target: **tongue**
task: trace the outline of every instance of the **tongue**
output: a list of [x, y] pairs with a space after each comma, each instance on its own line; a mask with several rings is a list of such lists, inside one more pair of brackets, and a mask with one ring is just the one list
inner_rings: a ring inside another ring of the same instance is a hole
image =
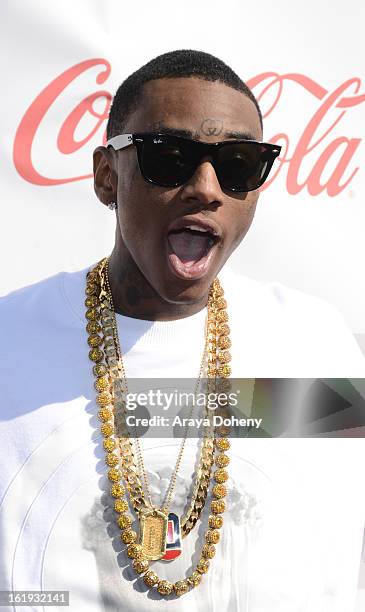
[[176, 233], [169, 234], [169, 242], [173, 251], [182, 262], [188, 266], [192, 265], [206, 255], [210, 240], [208, 235], [204, 233], [193, 232], [188, 230], [183, 230]]

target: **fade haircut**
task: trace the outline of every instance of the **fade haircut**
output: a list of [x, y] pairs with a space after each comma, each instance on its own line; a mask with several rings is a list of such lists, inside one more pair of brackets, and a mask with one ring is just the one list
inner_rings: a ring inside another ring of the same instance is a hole
[[159, 79], [196, 76], [207, 81], [219, 81], [247, 96], [254, 104], [257, 110], [262, 128], [263, 124], [261, 111], [255, 96], [249, 88], [229, 66], [215, 56], [201, 51], [191, 50], [176, 50], [158, 56], [144, 65], [125, 79], [116, 92], [112, 103], [106, 128], [108, 140], [113, 137], [124, 132], [126, 123], [130, 115], [137, 109], [142, 97], [144, 84], [152, 80]]

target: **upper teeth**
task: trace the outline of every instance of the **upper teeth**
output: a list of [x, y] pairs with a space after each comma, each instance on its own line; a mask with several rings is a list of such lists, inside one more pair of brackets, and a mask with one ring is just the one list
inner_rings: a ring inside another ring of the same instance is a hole
[[189, 229], [202, 232], [207, 232], [211, 231], [207, 229], [197, 225], [188, 225], [190, 226], [185, 226], [185, 229]]

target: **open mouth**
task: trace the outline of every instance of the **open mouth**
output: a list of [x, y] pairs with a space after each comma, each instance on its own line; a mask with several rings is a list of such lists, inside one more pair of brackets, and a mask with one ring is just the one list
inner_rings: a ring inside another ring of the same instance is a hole
[[170, 229], [167, 236], [168, 248], [168, 260], [174, 274], [181, 278], [188, 279], [198, 279], [205, 275], [208, 271], [216, 246], [220, 239], [218, 231], [207, 224], [201, 223], [187, 223], [184, 225], [182, 220], [178, 224], [183, 226]]

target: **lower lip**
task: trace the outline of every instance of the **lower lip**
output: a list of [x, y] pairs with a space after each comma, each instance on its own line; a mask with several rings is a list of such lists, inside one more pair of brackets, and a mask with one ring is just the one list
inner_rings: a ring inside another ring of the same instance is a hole
[[218, 244], [214, 244], [207, 254], [198, 261], [188, 266], [183, 263], [172, 250], [167, 238], [167, 258], [171, 272], [178, 278], [186, 280], [197, 280], [202, 278], [209, 272]]

